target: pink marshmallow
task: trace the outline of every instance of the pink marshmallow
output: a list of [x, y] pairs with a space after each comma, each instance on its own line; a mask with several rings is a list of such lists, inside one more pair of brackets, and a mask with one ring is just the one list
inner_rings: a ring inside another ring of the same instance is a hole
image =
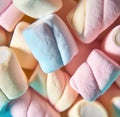
[[14, 117], [35, 117], [33, 116], [38, 117], [60, 117], [60, 114], [53, 108], [52, 107], [49, 103], [50, 102], [48, 102], [38, 94], [31, 88], [29, 88], [29, 90], [21, 97], [15, 100], [11, 101], [11, 103], [9, 104], [11, 115]]
[[119, 17], [120, 13], [120, 0], [103, 0], [105, 1], [97, 0], [86, 0], [88, 1], [81, 0], [78, 5], [69, 15], [70, 16], [69, 19], [72, 26], [76, 31], [79, 36], [81, 41], [85, 43], [90, 43], [96, 39], [100, 33], [101, 33], [106, 29]]
[[94, 49], [90, 54], [87, 59], [87, 62], [91, 68], [92, 71], [94, 75], [100, 89], [103, 94], [111, 85], [118, 77], [120, 74], [120, 66], [114, 61], [109, 57], [101, 51], [97, 49]]
[[12, 2], [12, 0], [0, 0], [0, 15], [7, 9]]
[[102, 47], [105, 52], [111, 57], [115, 60], [120, 63], [120, 25], [117, 26], [111, 30], [111, 31], [103, 42]]
[[70, 83], [73, 89], [74, 89], [81, 94], [82, 97], [84, 97], [84, 99], [91, 101], [96, 99], [101, 93], [97, 83], [93, 74], [90, 67], [89, 67], [88, 63], [84, 62], [86, 63], [84, 63], [80, 66], [72, 77], [70, 81]]
[[30, 104], [31, 98], [31, 91], [32, 90], [28, 89], [25, 94], [21, 96], [21, 97], [11, 101], [9, 105], [10, 109], [11, 115], [15, 117], [19, 117], [24, 116], [22, 117], [27, 117], [27, 112]]
[[0, 25], [5, 29], [10, 32], [13, 31], [14, 28], [19, 21], [23, 18], [24, 14], [20, 11], [12, 4], [5, 10], [5, 12], [1, 14], [0, 19]]
[[85, 62], [80, 66], [72, 77], [70, 81], [71, 86], [87, 100], [90, 101], [92, 101], [96, 99], [106, 91], [118, 77], [120, 74], [120, 66], [116, 63], [110, 58], [101, 51], [97, 49], [94, 49], [89, 55], [87, 59], [87, 62]]

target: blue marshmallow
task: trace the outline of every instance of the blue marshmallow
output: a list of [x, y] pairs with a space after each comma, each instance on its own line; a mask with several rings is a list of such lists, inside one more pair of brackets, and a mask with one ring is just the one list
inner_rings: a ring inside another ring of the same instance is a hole
[[53, 72], [67, 64], [68, 64], [73, 57], [78, 51], [78, 49], [73, 37], [64, 23], [57, 15], [53, 14], [42, 18], [37, 21], [28, 27], [23, 31], [23, 35], [25, 40], [30, 48], [33, 54], [38, 61], [41, 66], [42, 70], [46, 73]]

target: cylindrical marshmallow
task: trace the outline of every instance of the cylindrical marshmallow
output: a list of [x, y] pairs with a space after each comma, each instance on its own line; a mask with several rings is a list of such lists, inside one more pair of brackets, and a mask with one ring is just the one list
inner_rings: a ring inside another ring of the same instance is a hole
[[80, 41], [81, 41], [85, 43], [90, 43], [96, 39], [99, 35], [102, 32], [106, 29], [119, 17], [120, 11], [120, 1], [118, 0], [112, 1], [114, 0], [107, 0], [103, 1], [99, 0], [90, 0], [84, 1], [86, 0], [80, 0], [78, 6], [68, 15], [70, 16], [72, 15], [71, 19], [67, 19], [72, 21], [70, 21], [70, 22], [72, 26], [75, 30], [80, 38], [79, 37]]
[[81, 100], [79, 101], [74, 105], [73, 106], [68, 112], [68, 117], [108, 117], [108, 115], [107, 111], [103, 105], [97, 101], [92, 102], [88, 102], [84, 100]]
[[17, 23], [23, 18], [24, 14], [20, 11], [12, 4], [10, 4], [10, 6], [6, 9], [4, 13], [1, 14], [0, 19], [0, 26], [1, 26], [6, 30], [10, 32], [12, 32]]
[[111, 57], [115, 60], [120, 63], [120, 25], [117, 26], [111, 30], [111, 31], [106, 38], [106, 40], [105, 38], [102, 44], [102, 47], [105, 52]]
[[87, 59], [87, 62], [91, 68], [92, 71], [96, 80], [100, 90], [101, 90], [102, 93], [106, 92], [106, 91], [119, 76], [120, 74], [120, 68], [119, 64], [118, 64], [103, 52], [97, 49], [94, 49], [90, 54]]
[[25, 40], [30, 48], [33, 54], [38, 61], [42, 69], [45, 73], [48, 73], [53, 72], [57, 70], [70, 62], [74, 56], [78, 53], [78, 48], [74, 39], [68, 28], [64, 22], [56, 15], [54, 14], [50, 14], [52, 15], [49, 15], [40, 19], [28, 27], [23, 31], [23, 35]]
[[89, 101], [92, 101], [99, 97], [101, 94], [101, 92], [96, 81], [93, 73], [89, 65], [87, 64], [89, 63], [84, 62], [84, 63], [80, 65], [80, 66], [71, 78], [70, 81], [70, 83], [73, 89], [77, 91], [79, 93], [80, 93], [83, 98]]
[[40, 0], [34, 1], [36, 0], [28, 0], [24, 1], [18, 0], [13, 0], [13, 3], [16, 7], [27, 15], [29, 16], [37, 19], [41, 17], [55, 12], [59, 10], [62, 6], [62, 0]]
[[32, 116], [39, 117], [60, 117], [59, 111], [58, 113], [51, 105], [50, 105], [48, 101], [47, 101], [33, 90], [34, 89], [30, 88], [29, 89], [24, 95], [17, 99], [12, 101], [11, 102], [9, 105], [10, 109], [9, 109], [12, 116], [15, 117], [34, 117]]
[[36, 75], [35, 73], [31, 81], [30, 82], [30, 86], [35, 90], [41, 95], [48, 100], [49, 100], [50, 103], [60, 112], [64, 111], [70, 107], [74, 102], [78, 95], [78, 93], [72, 89], [69, 83], [69, 78], [70, 76], [66, 73], [61, 70], [56, 70], [58, 71], [47, 74], [44, 73], [38, 65], [38, 69], [36, 71]]
[[104, 53], [101, 51], [97, 49], [94, 49], [89, 55], [86, 62], [85, 62], [81, 65], [80, 66], [72, 77], [70, 81], [70, 83], [73, 88], [74, 89], [84, 97], [84, 99], [89, 100], [87, 101], [92, 101], [96, 99], [100, 96], [107, 91], [107, 90], [118, 77], [119, 77], [120, 73], [120, 68], [119, 64], [118, 64], [109, 57]]
[[34, 69], [36, 67], [37, 63], [37, 61], [32, 54], [32, 53], [29, 48], [24, 39], [22, 35], [23, 30], [27, 27], [29, 26], [29, 24], [25, 22], [21, 22], [17, 24], [14, 31], [10, 44], [11, 49], [12, 48], [16, 55], [19, 61], [22, 68], [27, 69]]
[[47, 92], [49, 101], [53, 104], [56, 109], [61, 112], [64, 111], [70, 107], [74, 102], [78, 95], [78, 93], [72, 89], [69, 83], [70, 77], [68, 74], [60, 70], [57, 71], [52, 73], [50, 73], [48, 74], [47, 81]]
[[28, 88], [27, 78], [26, 77], [21, 67], [20, 66], [18, 61], [15, 55], [11, 49], [7, 47], [2, 46], [1, 48], [0, 46], [0, 81], [1, 85], [0, 83], [0, 88], [4, 94], [5, 94], [8, 99], [14, 99], [19, 97], [25, 93]]

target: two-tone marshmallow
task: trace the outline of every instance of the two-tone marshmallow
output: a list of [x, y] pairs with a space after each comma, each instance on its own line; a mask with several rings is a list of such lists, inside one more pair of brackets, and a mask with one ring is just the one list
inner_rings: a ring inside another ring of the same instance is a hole
[[49, 103], [49, 102], [44, 99], [37, 93], [31, 88], [29, 88], [27, 92], [24, 95], [17, 99], [11, 101], [2, 113], [0, 113], [0, 114], [4, 115], [1, 117], [22, 117], [20, 116], [25, 117], [34, 117], [32, 116], [39, 117], [60, 117], [60, 116], [59, 112], [56, 111]]
[[53, 104], [55, 108], [61, 112], [64, 111], [70, 107], [74, 102], [78, 95], [78, 93], [72, 89], [69, 83], [70, 77], [68, 74], [60, 70], [57, 71], [52, 73], [50, 73], [48, 74], [47, 81], [47, 92], [48, 98], [52, 104]]
[[45, 98], [47, 98], [47, 74], [45, 74], [42, 70], [38, 64], [35, 70], [31, 76], [29, 81], [29, 85], [41, 95]]
[[75, 30], [79, 36], [81, 41], [85, 43], [90, 43], [96, 39], [100, 33], [104, 31], [106, 29], [119, 17], [120, 13], [120, 1], [118, 0], [115, 1], [111, 0], [106, 0], [102, 1], [94, 0], [91, 2], [91, 0], [81, 0], [76, 8], [71, 12], [69, 16], [72, 17], [69, 19], [72, 26]]
[[18, 61], [15, 55], [11, 49], [7, 47], [1, 46], [0, 49], [0, 88], [7, 98], [11, 100], [12, 99], [14, 99], [19, 97], [25, 93], [28, 88], [27, 78], [26, 77], [23, 71], [20, 66]]
[[10, 101], [1, 89], [0, 90], [0, 112], [5, 108], [3, 107], [7, 107], [6, 106]]
[[69, 75], [61, 70], [56, 70], [58, 71], [47, 74], [44, 73], [38, 65], [38, 67], [36, 73], [35, 75], [34, 73], [34, 77], [30, 80], [30, 86], [34, 89], [41, 95], [45, 98], [49, 100], [54, 107], [59, 111], [61, 112], [64, 111], [70, 107], [74, 102], [78, 95], [78, 93], [72, 89], [69, 83], [70, 77]]
[[118, 77], [120, 74], [120, 66], [114, 61], [104, 53], [101, 51], [97, 49], [94, 49], [90, 54], [87, 59], [87, 61], [82, 64], [75, 73], [72, 77], [70, 81], [71, 86], [78, 92], [87, 100], [91, 101], [96, 99], [101, 95], [107, 91], [107, 90]]
[[78, 53], [78, 49], [75, 41], [72, 35], [69, 30], [65, 24], [57, 15], [53, 14], [49, 15], [40, 19], [32, 24], [23, 31], [23, 36], [28, 45], [36, 59], [37, 59], [42, 69], [45, 73], [47, 73], [55, 71], [60, 68], [69, 63], [74, 56]]
[[24, 29], [30, 25], [31, 24], [29, 24], [25, 22], [21, 22], [17, 24], [14, 31], [12, 38], [10, 42], [10, 47], [12, 48], [16, 55], [19, 61], [22, 68], [29, 69], [34, 69], [36, 67], [37, 63], [37, 61], [32, 54], [32, 53], [29, 48], [24, 39], [22, 35]]

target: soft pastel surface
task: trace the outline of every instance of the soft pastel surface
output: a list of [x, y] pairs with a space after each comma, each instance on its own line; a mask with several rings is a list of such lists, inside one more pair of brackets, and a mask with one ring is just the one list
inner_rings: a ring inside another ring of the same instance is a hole
[[[20, 11], [11, 3], [9, 7], [4, 11], [5, 12], [1, 14], [0, 19], [0, 25], [6, 30], [10, 32], [12, 32], [18, 22], [23, 18], [24, 14]], [[11, 15], [13, 16], [15, 17], [11, 17]]]
[[41, 17], [45, 16], [49, 14], [51, 14], [59, 10], [62, 6], [62, 0], [35, 0], [37, 1], [33, 0], [28, 0], [24, 1], [18, 0], [13, 0], [13, 3], [16, 7], [27, 15], [34, 18], [39, 19]]
[[49, 15], [46, 17], [42, 18], [38, 20], [23, 31], [23, 36], [31, 50], [36, 59], [38, 60], [41, 67], [45, 73], [47, 73], [55, 71], [60, 68], [69, 63], [72, 58], [77, 54], [78, 50], [77, 46], [72, 35], [69, 31], [65, 24], [57, 15], [53, 14], [54, 15]]

